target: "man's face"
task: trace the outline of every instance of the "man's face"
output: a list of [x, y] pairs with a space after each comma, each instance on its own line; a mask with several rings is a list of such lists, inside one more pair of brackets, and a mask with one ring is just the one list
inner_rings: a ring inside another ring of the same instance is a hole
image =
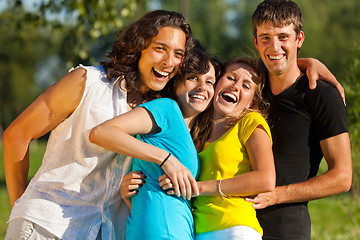
[[259, 53], [260, 57], [264, 63], [270, 74], [277, 75], [281, 75], [286, 73], [296, 67], [297, 69], [297, 53], [298, 49], [302, 46], [304, 39], [304, 33], [301, 31], [297, 37], [294, 28], [293, 24], [287, 26], [281, 27], [276, 27], [270, 22], [266, 22], [261, 25], [257, 26], [257, 35], [253, 39], [255, 46]]

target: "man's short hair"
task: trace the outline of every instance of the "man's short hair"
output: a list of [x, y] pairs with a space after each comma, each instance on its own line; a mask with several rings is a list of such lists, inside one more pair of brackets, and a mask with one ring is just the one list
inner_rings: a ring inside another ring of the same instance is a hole
[[253, 35], [256, 39], [257, 35], [257, 26], [261, 25], [270, 21], [275, 27], [282, 27], [287, 26], [292, 24], [294, 25], [294, 29], [296, 33], [296, 37], [299, 35], [300, 31], [303, 31], [303, 22], [301, 10], [295, 2], [288, 0], [265, 0], [258, 5], [255, 11], [252, 16], [252, 21]]

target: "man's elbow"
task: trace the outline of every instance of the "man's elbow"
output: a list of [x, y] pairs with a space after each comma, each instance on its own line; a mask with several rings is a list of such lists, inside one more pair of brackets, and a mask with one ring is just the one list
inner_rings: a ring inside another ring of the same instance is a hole
[[350, 190], [352, 183], [352, 174], [349, 175], [348, 174], [346, 178], [345, 176], [343, 187], [343, 192], [348, 192]]
[[350, 190], [352, 183], [352, 173], [351, 171], [349, 172], [343, 172], [339, 177], [338, 184], [339, 182], [339, 189], [340, 193], [347, 192]]

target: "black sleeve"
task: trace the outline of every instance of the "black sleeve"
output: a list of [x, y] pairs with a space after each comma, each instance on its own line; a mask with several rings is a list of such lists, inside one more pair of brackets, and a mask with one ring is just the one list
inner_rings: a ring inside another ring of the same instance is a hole
[[315, 124], [315, 128], [320, 141], [325, 139], [348, 131], [347, 122], [347, 117], [346, 108], [343, 101], [340, 96], [336, 88], [322, 81], [318, 81], [318, 85], [316, 89], [310, 90], [307, 95], [308, 105], [310, 108], [312, 113], [312, 117]]

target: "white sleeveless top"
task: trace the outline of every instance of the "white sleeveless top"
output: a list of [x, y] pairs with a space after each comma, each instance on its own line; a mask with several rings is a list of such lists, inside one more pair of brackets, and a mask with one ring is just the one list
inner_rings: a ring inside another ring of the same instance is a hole
[[101, 226], [103, 239], [120, 239], [123, 234], [127, 214], [119, 213], [125, 204], [120, 195], [120, 185], [123, 176], [129, 169], [131, 158], [120, 155], [116, 158], [117, 154], [102, 148], [90, 142], [88, 138], [90, 130], [97, 125], [127, 111], [126, 92], [120, 89], [118, 80], [109, 82], [103, 67], [99, 66], [86, 67], [79, 65], [87, 71], [86, 87], [80, 103], [75, 111], [64, 121], [52, 130], [47, 145], [42, 164], [38, 171], [29, 184], [24, 194], [17, 201], [12, 210], [9, 221], [19, 217], [27, 219], [43, 227], [61, 239], [95, 239]]

